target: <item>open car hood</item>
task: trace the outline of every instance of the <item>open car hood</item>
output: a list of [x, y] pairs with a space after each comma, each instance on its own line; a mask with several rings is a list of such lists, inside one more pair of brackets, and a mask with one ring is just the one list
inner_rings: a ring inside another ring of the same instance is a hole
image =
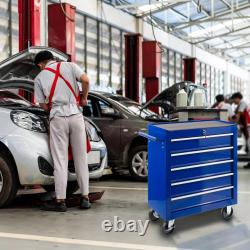
[[188, 81], [184, 82], [182, 82], [176, 83], [170, 87], [164, 90], [160, 93], [154, 97], [145, 104], [143, 105], [142, 110], [143, 108], [147, 108], [150, 106], [157, 106], [161, 107], [167, 111], [171, 111], [175, 109], [176, 107], [176, 96], [179, 91], [179, 90], [184, 89], [186, 92], [188, 96], [188, 104], [189, 106], [191, 96], [190, 96], [192, 88], [201, 88], [203, 87], [199, 86], [192, 82]]
[[31, 80], [31, 81], [37, 76], [40, 71], [40, 69], [35, 66], [33, 62], [34, 60], [35, 55], [39, 52], [43, 50], [47, 50], [51, 52], [54, 56], [56, 60], [61, 61], [67, 61], [69, 57], [65, 54], [53, 48], [37, 46], [38, 47], [31, 47], [27, 49], [8, 58], [0, 63], [0, 89], [1, 88], [5, 86], [1, 86], [5, 82], [12, 80]]

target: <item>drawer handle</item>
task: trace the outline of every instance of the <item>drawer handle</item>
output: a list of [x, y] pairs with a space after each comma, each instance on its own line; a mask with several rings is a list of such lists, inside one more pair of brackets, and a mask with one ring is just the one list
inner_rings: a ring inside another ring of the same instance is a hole
[[181, 138], [171, 139], [171, 142], [177, 142], [184, 141], [195, 140], [202, 139], [217, 138], [231, 136], [234, 134], [232, 133], [226, 133], [228, 134], [223, 134], [213, 135], [203, 136], [191, 137]]
[[181, 167], [176, 168], [172, 168], [171, 171], [172, 172], [184, 170], [197, 168], [211, 166], [224, 164], [228, 163], [232, 163], [234, 161], [232, 160], [227, 160], [223, 161], [209, 162], [208, 163], [200, 164], [193, 165]]
[[232, 173], [227, 173], [229, 174], [224, 174], [213, 176], [201, 178], [189, 180], [185, 181], [172, 183], [171, 186], [175, 186], [187, 184], [198, 182], [203, 181], [215, 179], [226, 177], [235, 175]]

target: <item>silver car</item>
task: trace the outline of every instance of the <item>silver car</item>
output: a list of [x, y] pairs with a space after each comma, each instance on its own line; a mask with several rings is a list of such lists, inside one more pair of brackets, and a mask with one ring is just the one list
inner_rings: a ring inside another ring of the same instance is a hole
[[[38, 72], [32, 63], [32, 57], [38, 52], [38, 48], [31, 49], [19, 54], [0, 64], [0, 100], [0, 207], [7, 206], [15, 198], [17, 191], [21, 188], [41, 185], [45, 190], [49, 191], [54, 188], [53, 165], [48, 143], [47, 114], [41, 109], [33, 105], [18, 95], [5, 89], [17, 89], [21, 88], [31, 92], [33, 91], [33, 79]], [[107, 148], [101, 137], [101, 133], [97, 126], [90, 120], [85, 117], [85, 123], [87, 132], [90, 138], [91, 146], [91, 151], [88, 155], [88, 159], [90, 174], [90, 178], [96, 179], [101, 177], [107, 165]], [[78, 188], [76, 178], [73, 161], [69, 161], [68, 182], [69, 180], [67, 193], [73, 193]], [[51, 49], [55, 56], [60, 59], [66, 59], [63, 54]]]

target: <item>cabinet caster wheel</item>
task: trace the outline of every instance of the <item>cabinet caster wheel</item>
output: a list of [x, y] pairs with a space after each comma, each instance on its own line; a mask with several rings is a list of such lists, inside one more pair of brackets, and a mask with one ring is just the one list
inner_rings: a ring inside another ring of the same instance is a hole
[[231, 207], [226, 207], [222, 209], [221, 212], [222, 216], [224, 220], [228, 221], [232, 218], [233, 214], [233, 208]]
[[149, 215], [148, 213], [150, 221], [155, 221], [159, 220], [159, 217], [157, 213], [153, 210], [149, 211]]
[[170, 234], [174, 231], [175, 227], [174, 222], [168, 221], [170, 222], [164, 222], [162, 226], [162, 230], [164, 234]]

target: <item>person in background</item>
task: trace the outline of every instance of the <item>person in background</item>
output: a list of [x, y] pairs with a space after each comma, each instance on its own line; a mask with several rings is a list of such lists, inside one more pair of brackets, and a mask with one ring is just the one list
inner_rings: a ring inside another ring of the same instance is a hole
[[[248, 125], [249, 121], [249, 113], [248, 115], [249, 108], [247, 104], [243, 99], [243, 97], [241, 93], [239, 92], [237, 92], [232, 95], [232, 97], [233, 103], [237, 105], [236, 109], [235, 110], [235, 115], [232, 120], [239, 124], [241, 130], [245, 138], [246, 142], [246, 151], [249, 155], [249, 129]], [[244, 167], [246, 168], [250, 168], [250, 164], [249, 164]]]
[[231, 105], [230, 104], [225, 102], [225, 100], [224, 95], [220, 95], [222, 94], [215, 96], [216, 102], [213, 106], [213, 108], [222, 109], [223, 109], [227, 110], [228, 114], [228, 120], [231, 121], [233, 116], [234, 116], [234, 113]]

